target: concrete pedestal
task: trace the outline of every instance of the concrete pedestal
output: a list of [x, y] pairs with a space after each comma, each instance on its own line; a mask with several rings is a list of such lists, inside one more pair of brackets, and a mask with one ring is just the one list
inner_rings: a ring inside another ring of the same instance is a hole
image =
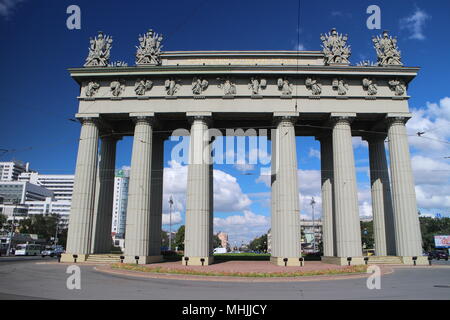
[[299, 257], [288, 257], [284, 258], [276, 257], [271, 257], [270, 259], [271, 263], [272, 263], [278, 266], [303, 266], [301, 261]]
[[195, 257], [190, 256], [189, 259], [190, 260], [185, 260], [185, 257], [182, 258], [182, 265], [195, 266], [205, 266], [213, 264], [214, 260], [214, 256], [198, 257], [193, 256]]
[[[158, 255], [154, 256], [137, 256], [139, 257], [138, 262], [138, 264], [146, 264], [155, 263], [163, 261], [163, 256], [161, 255]], [[136, 264], [136, 256], [125, 256], [124, 263], [127, 263]]]

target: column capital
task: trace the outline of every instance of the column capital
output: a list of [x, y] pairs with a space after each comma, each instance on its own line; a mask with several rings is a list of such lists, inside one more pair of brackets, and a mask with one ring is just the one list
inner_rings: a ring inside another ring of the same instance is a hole
[[151, 113], [130, 113], [129, 115], [135, 123], [136, 124], [144, 122], [148, 123], [152, 126], [155, 120], [155, 116], [154, 113], [150, 112]]
[[356, 113], [331, 113], [330, 116], [330, 122], [334, 125], [340, 122], [351, 123], [356, 117]]
[[297, 121], [299, 117], [299, 112], [274, 112], [273, 115], [273, 122], [277, 125], [282, 122], [290, 122], [294, 125]]
[[99, 123], [99, 118], [97, 117], [92, 117], [84, 116], [82, 117], [77, 117], [77, 119], [82, 125], [89, 124], [93, 124], [97, 126]]
[[398, 124], [405, 125], [410, 118], [409, 117], [401, 116], [395, 116], [391, 117], [387, 116], [385, 119], [385, 122], [390, 126], [396, 124]]
[[187, 118], [189, 123], [193, 125], [194, 121], [201, 121], [205, 122], [208, 126], [210, 126], [212, 122], [212, 113], [210, 112], [187, 112], [186, 115]]

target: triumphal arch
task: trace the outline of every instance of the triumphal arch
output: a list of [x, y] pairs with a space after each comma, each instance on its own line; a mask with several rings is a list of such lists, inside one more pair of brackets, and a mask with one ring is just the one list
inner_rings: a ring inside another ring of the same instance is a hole
[[[378, 61], [351, 65], [349, 59], [351, 53], [347, 37], [334, 29], [321, 36], [322, 51], [162, 51], [162, 36], [151, 30], [137, 38], [136, 66], [109, 62], [112, 39], [101, 32], [90, 41], [89, 53], [84, 67], [69, 69], [71, 77], [80, 85], [79, 109], [76, 115], [81, 124], [81, 129], [66, 253], [62, 261], [84, 261], [92, 254], [109, 252], [111, 245], [111, 220], [116, 143], [124, 135], [133, 136], [125, 241], [125, 262], [144, 264], [160, 260], [160, 234], [162, 217], [163, 143], [173, 130], [183, 128], [188, 130], [190, 137], [186, 209], [185, 251], [182, 264], [207, 265], [213, 263], [212, 248], [213, 219], [212, 174], [209, 128], [272, 128], [271, 197], [272, 262], [279, 265], [295, 266], [301, 264], [300, 219], [297, 173], [296, 136], [312, 136], [319, 140], [321, 147], [323, 246], [323, 261], [339, 264], [363, 264], [354, 155], [352, 145], [352, 136], [360, 136], [368, 142], [369, 152], [376, 256], [370, 262], [379, 257], [394, 258], [404, 264], [423, 263], [417, 205], [405, 124], [412, 115], [409, 111], [407, 87], [420, 68], [403, 66], [396, 39], [385, 33], [372, 39]], [[390, 166], [387, 161], [385, 146], [386, 138], [388, 142]]]

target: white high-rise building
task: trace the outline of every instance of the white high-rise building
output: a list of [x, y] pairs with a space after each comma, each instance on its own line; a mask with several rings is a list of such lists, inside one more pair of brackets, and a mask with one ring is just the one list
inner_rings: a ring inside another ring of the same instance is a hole
[[18, 177], [21, 173], [29, 171], [29, 163], [24, 163], [21, 161], [10, 161], [8, 162], [0, 162], [0, 181], [14, 181], [18, 180]]
[[129, 170], [116, 170], [114, 182], [113, 212], [112, 213], [112, 232], [115, 238], [121, 239], [124, 237], [126, 224], [126, 215], [128, 195], [129, 175]]
[[24, 172], [18, 176], [18, 180], [40, 186], [53, 192], [53, 198], [48, 198], [42, 201], [26, 201], [25, 203], [28, 207], [28, 214], [58, 214], [61, 220], [61, 224], [67, 224], [68, 222], [71, 206], [72, 195], [73, 191], [74, 175], [52, 175], [40, 174], [37, 172]]

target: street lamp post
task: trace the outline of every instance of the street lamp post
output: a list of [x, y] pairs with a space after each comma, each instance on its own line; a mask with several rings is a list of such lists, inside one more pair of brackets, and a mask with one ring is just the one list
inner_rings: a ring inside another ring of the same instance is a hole
[[316, 202], [315, 201], [313, 196], [312, 198], [310, 204], [312, 208], [312, 219], [313, 237], [313, 252], [316, 252], [316, 244], [315, 227], [314, 210], [314, 206]]
[[172, 236], [171, 225], [171, 215], [173, 203], [174, 203], [173, 200], [172, 196], [170, 196], [169, 203], [169, 251], [171, 251]]

